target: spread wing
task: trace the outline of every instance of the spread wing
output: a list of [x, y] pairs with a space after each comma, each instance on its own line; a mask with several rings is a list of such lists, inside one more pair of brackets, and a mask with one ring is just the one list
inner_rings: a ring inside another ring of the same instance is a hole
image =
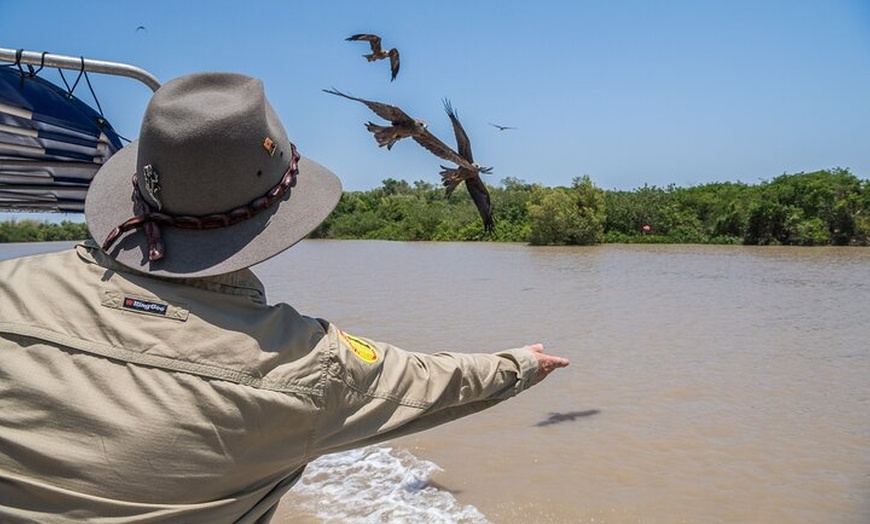
[[368, 41], [370, 45], [373, 54], [377, 54], [381, 53], [381, 37], [373, 34], [355, 34], [345, 39], [347, 41]]
[[449, 100], [445, 99], [443, 101], [444, 107], [452, 123], [457, 144], [458, 152], [461, 156], [469, 162], [474, 162], [470, 142], [467, 135], [458, 118]]
[[389, 52], [390, 63], [391, 69], [391, 82], [397, 77], [400, 67], [400, 62], [399, 53], [396, 48], [392, 48]]
[[465, 184], [468, 191], [477, 208], [479, 213], [483, 220], [485, 232], [494, 230], [494, 220], [492, 214], [492, 207], [489, 193], [485, 185], [478, 175], [465, 179]]
[[389, 121], [394, 124], [414, 122], [414, 120], [401, 109], [399, 107], [383, 103], [362, 99], [346, 94], [334, 89], [324, 89], [325, 92], [363, 103], [368, 107], [376, 114], [382, 118]]
[[447, 160], [467, 169], [474, 171], [476, 168], [469, 162], [426, 129], [422, 133], [411, 136], [416, 142], [435, 155], [443, 159]]

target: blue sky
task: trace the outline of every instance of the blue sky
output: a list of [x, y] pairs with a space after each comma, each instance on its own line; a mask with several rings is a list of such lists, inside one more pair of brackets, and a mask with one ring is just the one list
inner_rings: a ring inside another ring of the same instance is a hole
[[[548, 186], [569, 185], [574, 177], [588, 175], [599, 188], [632, 190], [646, 184], [688, 186], [717, 181], [759, 182], [783, 174], [843, 166], [862, 178], [870, 178], [870, 0], [645, 1], [641, 0], [552, 1], [472, 0], [447, 1], [313, 2], [262, 0], [248, 2], [162, 1], [137, 2], [0, 0], [0, 46], [127, 63], [146, 69], [163, 82], [187, 73], [209, 70], [234, 71], [262, 78], [269, 98], [301, 152], [334, 170], [348, 190], [369, 190], [388, 178], [439, 183], [439, 160], [411, 141], [400, 142], [390, 151], [378, 147], [363, 123], [376, 117], [363, 105], [321, 92], [331, 86], [361, 97], [394, 104], [429, 123], [429, 129], [451, 145], [455, 141], [440, 100], [449, 97], [470, 137], [477, 162], [496, 167], [486, 181], [494, 186], [508, 176]], [[133, 79], [91, 75], [103, 111], [120, 134], [134, 139], [151, 91]], [[381, 34], [385, 47], [399, 47], [403, 65], [396, 82], [390, 82], [387, 62], [365, 62], [366, 43], [343, 40], [360, 31]], [[92, 100], [85, 87], [75, 91], [86, 103]], [[489, 122], [517, 127], [500, 133]]]

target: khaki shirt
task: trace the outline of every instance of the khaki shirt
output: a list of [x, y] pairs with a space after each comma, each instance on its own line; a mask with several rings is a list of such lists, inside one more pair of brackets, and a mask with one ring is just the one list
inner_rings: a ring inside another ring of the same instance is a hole
[[532, 385], [538, 366], [530, 351], [518, 348], [495, 354], [415, 353], [346, 334], [325, 320], [303, 316], [286, 304], [267, 305], [263, 286], [249, 269], [212, 278], [179, 280], [157, 279], [118, 266], [89, 241], [64, 252], [0, 261], [0, 522], [126, 522], [243, 523], [268, 521], [281, 496], [298, 480], [306, 463], [323, 454], [368, 445], [432, 427], [493, 405]]

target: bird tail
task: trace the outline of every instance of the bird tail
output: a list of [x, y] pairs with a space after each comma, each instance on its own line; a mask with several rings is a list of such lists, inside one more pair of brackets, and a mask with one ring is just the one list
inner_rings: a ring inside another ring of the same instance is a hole
[[386, 147], [389, 151], [398, 139], [389, 127], [377, 125], [371, 122], [366, 122], [366, 129], [371, 132], [372, 132], [380, 148], [381, 147]]
[[459, 169], [448, 168], [448, 167], [442, 165], [442, 170], [439, 174], [441, 175], [442, 185], [446, 187], [445, 196], [449, 197], [456, 188], [463, 180]]

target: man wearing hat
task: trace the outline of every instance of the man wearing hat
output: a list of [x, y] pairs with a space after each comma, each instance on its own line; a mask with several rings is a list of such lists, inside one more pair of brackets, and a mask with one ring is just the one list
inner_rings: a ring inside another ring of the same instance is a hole
[[299, 154], [267, 100], [261, 81], [234, 73], [203, 73], [181, 77], [162, 86], [148, 104], [139, 139], [115, 154], [95, 176], [86, 201], [86, 218], [93, 240], [61, 252], [0, 262], [0, 522], [119, 522], [248, 523], [269, 521], [281, 497], [299, 479], [307, 463], [324, 454], [368, 445], [436, 426], [493, 405], [533, 385], [569, 361], [545, 354], [540, 343], [492, 354], [419, 354], [348, 334], [326, 320], [302, 315], [286, 304], [268, 305], [262, 284], [248, 268], [279, 253], [301, 240], [328, 216], [340, 198], [341, 186], [335, 174]]

